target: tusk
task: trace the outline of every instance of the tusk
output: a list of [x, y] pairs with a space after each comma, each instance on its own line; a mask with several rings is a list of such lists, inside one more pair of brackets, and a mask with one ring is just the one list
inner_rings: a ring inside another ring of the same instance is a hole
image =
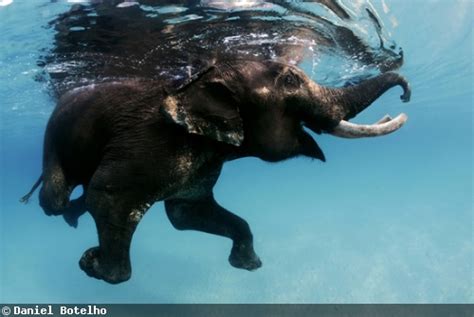
[[388, 122], [392, 120], [391, 116], [387, 114], [374, 124], [380, 124]]
[[385, 135], [393, 132], [399, 129], [407, 120], [407, 115], [403, 113], [392, 119], [387, 115], [376, 123], [371, 125], [362, 125], [351, 123], [347, 121], [343, 120], [330, 132], [330, 134], [341, 137], [346, 138], [353, 138], [372, 137]]

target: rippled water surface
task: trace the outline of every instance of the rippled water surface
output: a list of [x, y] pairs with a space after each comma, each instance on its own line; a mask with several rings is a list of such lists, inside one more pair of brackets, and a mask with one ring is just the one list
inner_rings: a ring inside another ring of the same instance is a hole
[[[0, 302], [94, 302], [251, 303], [474, 302], [472, 168], [473, 2], [448, 0], [406, 1], [245, 1], [161, 1], [159, 6], [148, 0], [134, 2], [112, 1], [10, 1], [0, 0], [0, 231]], [[174, 230], [166, 217], [162, 204], [158, 203], [147, 213], [134, 236], [132, 251], [133, 279], [120, 285], [112, 285], [87, 277], [76, 264], [84, 250], [97, 244], [95, 226], [89, 214], [81, 218], [78, 229], [69, 228], [60, 217], [47, 217], [38, 205], [36, 195], [27, 206], [17, 202], [41, 173], [42, 137], [57, 96], [71, 88], [92, 83], [138, 76], [165, 80], [175, 87], [183, 84], [213, 60], [225, 58], [272, 59], [301, 66], [319, 85], [348, 86], [387, 70], [396, 70], [409, 79], [413, 90], [411, 103], [400, 104], [398, 88], [389, 91], [353, 121], [370, 123], [387, 114], [407, 113], [410, 121], [394, 134], [376, 139], [346, 140], [314, 135], [327, 157], [327, 163], [300, 158], [272, 165], [250, 158], [226, 163], [214, 193], [222, 205], [246, 219], [253, 229], [256, 250], [264, 266], [254, 273], [233, 269], [227, 261], [231, 241], [202, 233]]]

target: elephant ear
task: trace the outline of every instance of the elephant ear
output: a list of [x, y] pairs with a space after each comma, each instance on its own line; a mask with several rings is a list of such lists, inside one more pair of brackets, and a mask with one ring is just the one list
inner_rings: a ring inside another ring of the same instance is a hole
[[243, 142], [244, 136], [243, 124], [234, 94], [225, 83], [223, 80], [219, 79], [206, 80], [202, 77], [209, 77], [205, 75], [197, 78], [166, 98], [161, 109], [165, 116], [177, 124], [184, 127], [190, 133], [205, 136], [215, 140], [236, 146], [240, 146]]

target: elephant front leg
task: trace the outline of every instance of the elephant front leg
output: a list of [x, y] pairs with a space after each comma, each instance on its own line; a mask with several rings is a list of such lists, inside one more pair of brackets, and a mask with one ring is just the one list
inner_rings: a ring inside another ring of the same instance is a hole
[[145, 204], [134, 204], [138, 207], [131, 208], [129, 204], [124, 203], [123, 197], [127, 197], [127, 195], [109, 195], [102, 192], [100, 195], [93, 193], [88, 193], [87, 203], [96, 223], [99, 241], [99, 246], [91, 248], [84, 253], [79, 262], [80, 268], [90, 276], [103, 280], [114, 285], [128, 280], [131, 276], [131, 267], [129, 251], [133, 234], [141, 218], [146, 211], [149, 205]]
[[230, 238], [233, 242], [233, 246], [229, 258], [230, 264], [235, 267], [252, 271], [258, 269], [263, 264], [253, 249], [253, 237], [248, 224], [246, 221], [225, 209], [218, 204], [211, 195], [206, 197], [197, 199], [171, 199], [165, 201], [165, 206], [168, 217], [175, 228], [179, 230], [194, 230], [201, 231]]

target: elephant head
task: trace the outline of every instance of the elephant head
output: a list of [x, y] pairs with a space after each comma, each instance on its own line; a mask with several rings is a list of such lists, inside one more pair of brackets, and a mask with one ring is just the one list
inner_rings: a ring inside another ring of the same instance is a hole
[[247, 61], [239, 60], [217, 63], [196, 75], [166, 98], [161, 109], [169, 119], [186, 129], [189, 133], [201, 135], [231, 145], [242, 156], [256, 156], [268, 161], [278, 161], [298, 155], [305, 155], [325, 161], [324, 154], [315, 141], [302, 127], [306, 127], [318, 134], [323, 132], [346, 138], [369, 137], [388, 134], [400, 128], [407, 118], [403, 113], [394, 119], [387, 116], [375, 124], [369, 125], [357, 125], [347, 121], [362, 111], [386, 91], [399, 84], [404, 90], [401, 100], [405, 102], [409, 101], [411, 92], [408, 82], [401, 76], [391, 72], [385, 73], [354, 86], [339, 88], [322, 87], [313, 81], [302, 71], [296, 67], [273, 61]]

